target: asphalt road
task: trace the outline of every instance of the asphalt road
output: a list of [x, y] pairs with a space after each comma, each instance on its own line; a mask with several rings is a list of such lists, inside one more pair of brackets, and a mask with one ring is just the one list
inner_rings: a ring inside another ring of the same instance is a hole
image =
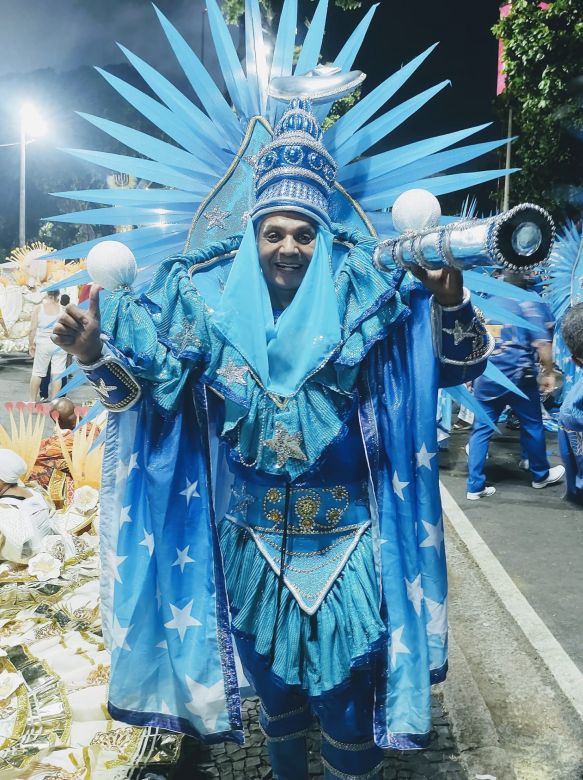
[[[518, 431], [509, 430], [502, 424], [501, 433], [492, 440], [486, 472], [488, 484], [496, 485], [497, 493], [491, 497], [474, 501], [466, 500], [466, 457], [464, 448], [469, 435], [465, 432], [453, 432], [449, 451], [440, 453], [441, 480], [472, 524], [533, 608], [581, 671], [583, 671], [583, 645], [580, 639], [583, 632], [583, 611], [581, 604], [583, 589], [583, 510], [562, 500], [563, 486], [559, 484], [538, 491], [530, 487], [530, 473], [519, 469]], [[560, 462], [556, 435], [547, 433], [547, 450], [552, 466]]]

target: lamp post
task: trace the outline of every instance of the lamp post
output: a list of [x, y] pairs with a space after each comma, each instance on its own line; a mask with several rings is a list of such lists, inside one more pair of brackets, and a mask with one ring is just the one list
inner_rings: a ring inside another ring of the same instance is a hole
[[20, 112], [20, 141], [19, 139], [20, 153], [19, 206], [19, 245], [24, 247], [26, 240], [26, 146], [37, 137], [41, 135], [45, 132], [45, 124], [36, 109], [32, 104], [27, 103], [22, 106]]

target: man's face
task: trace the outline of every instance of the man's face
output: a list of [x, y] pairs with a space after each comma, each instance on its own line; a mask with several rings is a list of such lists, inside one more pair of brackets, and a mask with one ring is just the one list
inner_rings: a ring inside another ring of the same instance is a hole
[[267, 216], [260, 225], [257, 239], [260, 264], [269, 289], [281, 293], [295, 293], [301, 284], [314, 252], [316, 236], [316, 224], [299, 214], [279, 212]]

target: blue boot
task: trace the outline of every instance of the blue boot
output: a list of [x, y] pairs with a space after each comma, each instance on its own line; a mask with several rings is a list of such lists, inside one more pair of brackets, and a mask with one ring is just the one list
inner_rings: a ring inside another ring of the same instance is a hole
[[268, 739], [267, 746], [271, 764], [274, 774], [274, 780], [308, 780], [308, 763], [306, 738], [303, 736], [289, 739]]

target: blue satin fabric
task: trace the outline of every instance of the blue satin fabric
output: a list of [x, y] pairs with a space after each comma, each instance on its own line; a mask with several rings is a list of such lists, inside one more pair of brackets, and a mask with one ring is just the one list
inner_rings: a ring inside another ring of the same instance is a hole
[[220, 304], [213, 316], [213, 325], [238, 351], [259, 377], [264, 387], [270, 392], [286, 397], [297, 391], [315, 367], [319, 366], [340, 341], [341, 327], [331, 265], [332, 245], [332, 233], [318, 226], [315, 250], [301, 285], [292, 302], [280, 315], [275, 322], [267, 285], [260, 266], [254, 228], [250, 220], [237, 254]]
[[[130, 303], [125, 312], [144, 305], [152, 317], [144, 333], [115, 321], [109, 326], [121, 360], [145, 381], [141, 403], [110, 424], [104, 478], [103, 554], [106, 578], [104, 609], [113, 611], [108, 630], [112, 649], [111, 712], [127, 722], [179, 729], [212, 740], [226, 733], [238, 740], [240, 723], [223, 574], [231, 570], [226, 556], [223, 570], [213, 518], [226, 510], [233, 480], [226, 468], [227, 447], [219, 439], [224, 426], [214, 404], [208, 413], [203, 384], [215, 384], [214, 378], [202, 373], [225, 365], [219, 352], [212, 364], [213, 340], [205, 310], [189, 274], [193, 258], [181, 257], [169, 262], [146, 300]], [[341, 267], [336, 277], [337, 300], [344, 301], [342, 354], [324, 367], [319, 383], [314, 377], [302, 387], [307, 402], [320, 392], [330, 416], [336, 411], [332, 441], [345, 431], [351, 404], [355, 398], [372, 491], [371, 525], [345, 566], [361, 581], [361, 595], [380, 602], [380, 624], [359, 625], [364, 656], [376, 632], [383, 655], [375, 685], [375, 741], [382, 747], [420, 747], [428, 741], [430, 730], [430, 684], [444, 679], [447, 663], [447, 588], [436, 456], [435, 409], [439, 368], [433, 349], [427, 293], [406, 289], [404, 305], [396, 295], [394, 280], [375, 271], [370, 264], [370, 242]], [[279, 409], [249, 381], [244, 388], [236, 383], [224, 402], [215, 401], [225, 415], [236, 393], [257, 423], [272, 425]], [[326, 458], [326, 449], [304, 417], [305, 402], [282, 414], [292, 432], [300, 424], [309, 440], [308, 462], [293, 475], [299, 479]], [[338, 579], [315, 618], [325, 619], [324, 604], [334, 594], [338, 614], [374, 615], [351, 602], [353, 591]], [[347, 675], [329, 651], [316, 661], [339, 685]], [[268, 655], [276, 611], [255, 626]], [[299, 668], [299, 657], [281, 658], [282, 668]], [[182, 329], [194, 326], [196, 342], [181, 339]], [[150, 343], [156, 334], [154, 354], [143, 352], [139, 344]], [[276, 575], [262, 582], [275, 597]], [[344, 399], [342, 419], [338, 418], [336, 399]], [[115, 472], [120, 462], [128, 468], [122, 479]], [[279, 615], [284, 632], [291, 612]], [[450, 380], [454, 383], [456, 366], [448, 366]], [[345, 657], [353, 661], [355, 648], [350, 646]], [[133, 331], [134, 346], [123, 339]], [[257, 563], [256, 547], [248, 563]], [[184, 390], [197, 387], [197, 398]], [[157, 607], [157, 582], [162, 600]]]

